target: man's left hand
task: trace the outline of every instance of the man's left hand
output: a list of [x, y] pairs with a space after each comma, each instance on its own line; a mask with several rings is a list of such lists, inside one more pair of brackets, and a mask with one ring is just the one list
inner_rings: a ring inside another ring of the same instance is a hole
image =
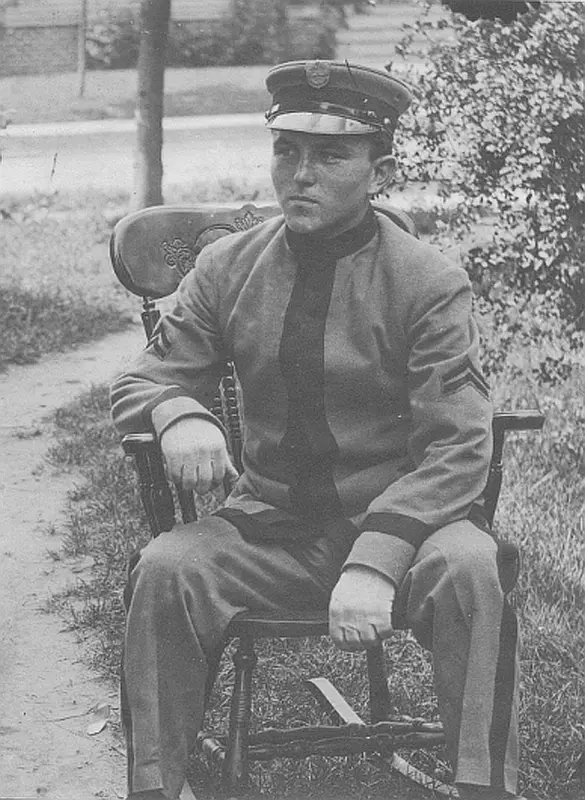
[[338, 647], [345, 650], [362, 650], [371, 647], [380, 641], [390, 636], [392, 632], [392, 610], [396, 591], [393, 583], [382, 574], [370, 568], [357, 565], [346, 568], [332, 592], [329, 609], [329, 622], [330, 634]]

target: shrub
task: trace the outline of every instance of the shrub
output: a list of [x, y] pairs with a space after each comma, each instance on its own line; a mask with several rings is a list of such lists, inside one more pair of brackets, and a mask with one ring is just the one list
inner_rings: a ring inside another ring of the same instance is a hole
[[[585, 103], [582, 90], [585, 66], [582, 54], [585, 43], [585, 7], [575, 4], [543, 3], [539, 10], [522, 16], [508, 27], [497, 20], [482, 20], [472, 24], [459, 15], [452, 16], [456, 42], [450, 46], [432, 47], [427, 57], [428, 68], [414, 76], [417, 97], [400, 135], [411, 140], [409, 162], [401, 169], [401, 179], [411, 181], [438, 181], [443, 195], [455, 202], [456, 212], [447, 228], [462, 238], [478, 220], [488, 218], [493, 224], [493, 235], [488, 242], [472, 247], [463, 259], [478, 295], [491, 307], [495, 319], [504, 325], [504, 340], [521, 330], [525, 339], [535, 322], [544, 328], [543, 342], [549, 338], [546, 329], [552, 325], [563, 338], [562, 352], [544, 356], [543, 373], [546, 378], [558, 368], [561, 374], [570, 362], [574, 349], [582, 344], [585, 325], [585, 278], [582, 267], [585, 250]], [[434, 28], [446, 26], [445, 19], [430, 20], [428, 3], [425, 13], [400, 45], [402, 54], [411, 52], [415, 32], [431, 33]]]
[[[230, 13], [223, 20], [202, 25], [170, 21], [166, 58], [167, 66], [186, 67], [271, 64], [291, 58], [320, 57], [333, 57], [335, 50], [335, 30], [339, 22], [326, 5], [315, 19], [303, 21], [297, 26], [289, 24], [285, 11], [286, 3], [269, 0], [232, 0]], [[107, 13], [88, 27], [86, 46], [89, 69], [116, 69], [136, 67], [140, 38], [140, 27], [138, 15], [126, 10]]]
[[140, 34], [137, 18], [128, 10], [108, 14], [87, 26], [86, 41], [87, 65], [88, 69], [121, 69], [133, 67], [137, 64]]
[[574, 367], [582, 361], [581, 346], [583, 337], [577, 332], [569, 330], [560, 313], [558, 305], [552, 302], [550, 297], [541, 293], [524, 293], [499, 285], [499, 291], [492, 290], [488, 300], [481, 297], [476, 300], [476, 315], [480, 328], [482, 343], [482, 365], [485, 373], [502, 381], [504, 372], [507, 378], [530, 376], [540, 384], [554, 384], [569, 377]]
[[279, 59], [281, 49], [286, 47], [286, 31], [282, 31], [282, 22], [278, 16], [278, 4], [268, 0], [232, 0], [232, 11], [229, 25], [230, 35], [231, 63], [245, 65], [253, 64], [272, 63]]
[[185, 23], [171, 21], [167, 43], [166, 62], [167, 66], [176, 67], [218, 66], [225, 62], [226, 55], [230, 50], [230, 33], [225, 27], [209, 23], [202, 26], [195, 27]]

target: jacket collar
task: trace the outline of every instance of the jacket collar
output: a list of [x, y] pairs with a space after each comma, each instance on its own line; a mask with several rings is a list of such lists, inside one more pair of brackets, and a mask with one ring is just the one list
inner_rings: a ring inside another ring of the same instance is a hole
[[374, 211], [370, 205], [366, 214], [359, 224], [336, 237], [326, 238], [319, 234], [299, 234], [286, 227], [285, 232], [287, 243], [293, 253], [302, 261], [308, 258], [312, 259], [319, 256], [335, 260], [351, 255], [359, 250], [371, 241], [377, 232], [378, 224]]

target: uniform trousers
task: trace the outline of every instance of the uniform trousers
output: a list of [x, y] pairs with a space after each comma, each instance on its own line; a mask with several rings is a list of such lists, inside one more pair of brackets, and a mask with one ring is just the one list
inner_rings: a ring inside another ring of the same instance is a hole
[[[148, 543], [131, 569], [127, 594], [127, 623], [122, 674], [122, 716], [127, 740], [129, 793], [160, 788], [170, 800], [178, 797], [185, 779], [187, 761], [203, 719], [208, 662], [223, 643], [228, 622], [237, 614], [246, 610], [276, 612], [327, 607], [329, 595], [337, 580], [350, 546], [331, 535], [308, 543], [291, 545], [249, 543], [227, 520], [212, 516], [195, 523], [179, 525]], [[516, 617], [499, 584], [494, 539], [467, 520], [452, 523], [431, 535], [421, 546], [398, 592], [395, 604], [396, 626], [410, 628], [420, 643], [433, 652], [435, 691], [456, 782], [498, 787], [515, 793], [517, 778], [518, 644]]]

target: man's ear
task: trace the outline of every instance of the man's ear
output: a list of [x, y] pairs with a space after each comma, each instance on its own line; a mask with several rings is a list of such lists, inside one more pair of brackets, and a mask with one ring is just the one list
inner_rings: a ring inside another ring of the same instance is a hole
[[375, 196], [385, 191], [390, 185], [396, 170], [396, 163], [395, 158], [391, 155], [384, 155], [372, 161], [373, 172], [368, 192], [369, 196]]

